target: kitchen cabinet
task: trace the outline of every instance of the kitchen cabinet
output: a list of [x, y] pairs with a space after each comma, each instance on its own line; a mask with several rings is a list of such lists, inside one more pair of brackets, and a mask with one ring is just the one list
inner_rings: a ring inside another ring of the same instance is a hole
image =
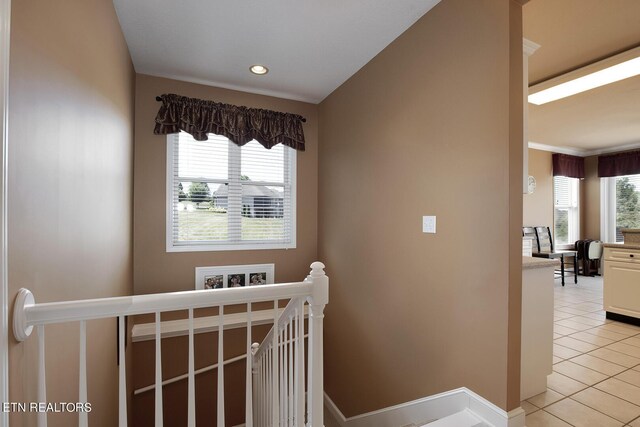
[[[640, 320], [640, 246], [634, 245], [605, 245], [604, 254], [604, 307], [608, 318], [635, 323], [634, 319]], [[625, 316], [632, 319], [626, 319], [620, 316]]]

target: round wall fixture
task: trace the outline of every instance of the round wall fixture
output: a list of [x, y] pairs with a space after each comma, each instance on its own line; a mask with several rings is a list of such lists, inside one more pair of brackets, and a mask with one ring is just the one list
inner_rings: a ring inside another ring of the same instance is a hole
[[250, 71], [255, 74], [258, 75], [264, 75], [268, 73], [269, 71], [269, 69], [265, 66], [257, 64], [250, 66]]

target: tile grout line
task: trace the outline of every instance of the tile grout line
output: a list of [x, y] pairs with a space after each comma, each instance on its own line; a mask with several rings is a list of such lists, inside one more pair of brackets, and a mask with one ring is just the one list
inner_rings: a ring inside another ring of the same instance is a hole
[[[566, 358], [554, 355], [555, 358], [560, 360], [552, 365], [554, 366], [566, 361], [592, 372], [602, 375], [603, 379], [590, 385], [553, 369], [556, 374], [579, 383], [587, 387], [565, 396], [552, 388], [546, 388], [563, 397], [558, 400], [541, 408], [526, 399], [525, 401], [536, 409], [527, 416], [541, 411], [570, 425], [576, 426], [570, 422], [544, 409], [568, 399], [569, 399], [594, 411], [626, 427], [640, 418], [640, 414], [627, 422], [620, 420], [573, 398], [578, 394], [591, 388], [614, 398], [619, 399], [639, 408], [640, 406], [624, 398], [612, 394], [598, 388], [596, 386], [613, 378], [630, 386], [640, 388], [640, 387], [628, 381], [617, 377], [629, 371], [640, 372], [635, 370], [640, 364], [640, 358], [611, 348], [610, 346], [640, 335], [640, 329], [622, 324], [600, 316], [594, 313], [603, 312], [602, 307], [595, 310], [585, 311], [575, 307], [588, 304], [601, 306], [603, 300], [596, 292], [583, 288], [558, 289], [554, 282], [554, 310], [569, 315], [556, 320], [554, 314], [554, 336], [560, 336], [553, 339], [553, 344], [580, 354]], [[620, 367], [622, 371], [610, 375], [580, 364], [572, 360], [584, 355], [587, 355], [613, 365]], [[625, 366], [590, 353], [603, 348], [616, 353], [639, 361], [631, 366]], [[555, 342], [566, 337], [592, 346], [596, 348], [588, 351], [578, 350]], [[630, 335], [616, 331], [616, 329], [604, 328], [603, 330], [620, 335], [615, 339], [593, 333], [595, 329], [608, 325], [613, 325], [617, 327], [626, 329]], [[598, 339], [610, 341], [606, 344], [602, 345], [572, 335], [583, 333], [587, 333]], [[565, 320], [588, 327], [578, 330], [561, 324]], [[592, 294], [588, 299], [580, 298], [572, 295], [579, 289]], [[575, 331], [567, 334], [555, 333], [555, 325]], [[556, 298], [561, 291], [567, 299], [560, 306]], [[561, 307], [584, 313], [579, 314], [562, 311]], [[601, 321], [599, 325], [584, 323], [588, 318], [590, 323]], [[632, 347], [640, 348], [630, 343], [622, 343]], [[575, 297], [574, 302], [568, 301]]]

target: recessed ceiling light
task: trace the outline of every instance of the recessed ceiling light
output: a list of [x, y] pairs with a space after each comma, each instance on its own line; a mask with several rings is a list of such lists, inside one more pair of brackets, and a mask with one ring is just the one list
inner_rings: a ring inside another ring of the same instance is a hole
[[[628, 78], [640, 75], [640, 51], [633, 50], [599, 62], [590, 66], [575, 71], [535, 86], [530, 89], [533, 93], [528, 96], [528, 102], [532, 103], [536, 105], [540, 105], [567, 97]], [[629, 56], [636, 56], [630, 60]]]
[[265, 66], [256, 64], [251, 66], [250, 69], [251, 72], [257, 75], [263, 75], [268, 73], [269, 69]]

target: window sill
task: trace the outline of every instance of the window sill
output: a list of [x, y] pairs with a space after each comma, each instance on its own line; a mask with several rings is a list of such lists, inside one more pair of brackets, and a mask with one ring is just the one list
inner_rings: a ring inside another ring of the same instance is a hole
[[212, 252], [227, 251], [233, 251], [266, 250], [274, 250], [281, 249], [285, 250], [292, 249], [296, 249], [295, 241], [294, 243], [285, 244], [281, 243], [263, 244], [246, 244], [238, 245], [240, 244], [230, 245], [185, 245], [185, 246], [169, 244], [167, 245], [166, 252], [170, 253], [175, 252], [203, 252], [208, 251]]

